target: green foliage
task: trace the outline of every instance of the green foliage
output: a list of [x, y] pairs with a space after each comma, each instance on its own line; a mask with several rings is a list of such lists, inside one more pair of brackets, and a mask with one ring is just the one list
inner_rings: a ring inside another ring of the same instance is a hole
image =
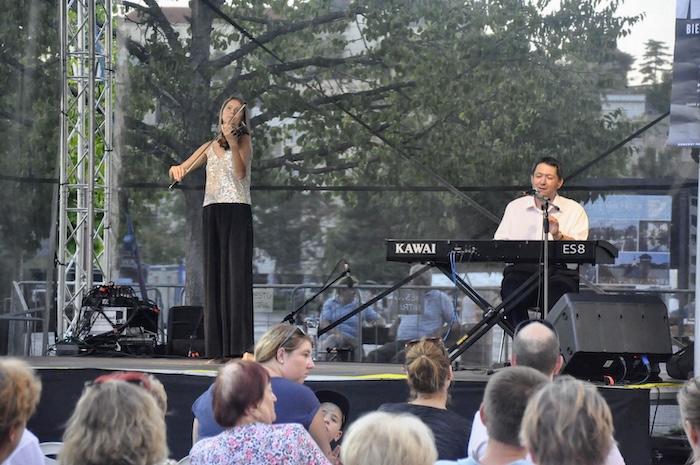
[[645, 94], [649, 105], [660, 114], [670, 110], [672, 79], [672, 75], [671, 71], [665, 71], [660, 83], [650, 85]]
[[[187, 32], [161, 20], [159, 6], [150, 0], [145, 7], [125, 3], [142, 14], [138, 24], [126, 22], [136, 40], [124, 40], [130, 59], [122, 108], [127, 130], [123, 151], [126, 181], [164, 183], [168, 165], [181, 162], [199, 145], [212, 137], [219, 104], [230, 94], [241, 94], [256, 108], [252, 122], [254, 147], [253, 185], [291, 186], [308, 185], [435, 186], [438, 182], [412, 162], [421, 163], [453, 185], [490, 187], [527, 184], [532, 160], [547, 153], [559, 157], [572, 172], [627, 135], [628, 127], [603, 118], [599, 97], [606, 87], [624, 82], [625, 61], [616, 50], [616, 40], [639, 19], [614, 16], [618, 1], [564, 0], [558, 8], [538, 9], [533, 3], [516, 0], [458, 1], [444, 0], [352, 2], [342, 11], [335, 11], [331, 0], [252, 2], [217, 2], [213, 2], [259, 42], [253, 42], [215, 15], [202, 1], [195, 4]], [[332, 244], [327, 254], [342, 254], [348, 243], [364, 253], [369, 242], [410, 232], [448, 237], [486, 236], [496, 225], [452, 195], [407, 193], [400, 195], [347, 195], [340, 204], [342, 222], [353, 224], [351, 231], [319, 228], [319, 213], [328, 211], [302, 195], [293, 196], [293, 205], [256, 194], [256, 244], [273, 256], [284, 270], [301, 266], [302, 256], [292, 252], [322, 247], [327, 236]], [[513, 192], [472, 194], [474, 199], [498, 217]], [[584, 173], [586, 177], [612, 176], [623, 171], [623, 153]], [[199, 222], [198, 191], [186, 190], [188, 226]], [[201, 171], [186, 178], [185, 187], [203, 183]], [[380, 217], [391, 206], [403, 216]], [[155, 123], [142, 123], [149, 111], [157, 114]], [[188, 248], [188, 264], [196, 260], [194, 247]], [[539, 1], [538, 7], [550, 6], [548, 1]]]
[[59, 101], [58, 89], [60, 88], [58, 46], [57, 6], [54, 2], [17, 0], [6, 4], [0, 19], [0, 72], [4, 78], [0, 80], [0, 132], [3, 136], [3, 143], [0, 147], [0, 173], [10, 178], [0, 180], [0, 198], [5, 200], [0, 211], [0, 242], [3, 252], [10, 256], [12, 264], [11, 279], [22, 279], [22, 265], [25, 255], [36, 251], [42, 238], [48, 238], [51, 214], [52, 184], [39, 181], [57, 176], [56, 168], [58, 155]]

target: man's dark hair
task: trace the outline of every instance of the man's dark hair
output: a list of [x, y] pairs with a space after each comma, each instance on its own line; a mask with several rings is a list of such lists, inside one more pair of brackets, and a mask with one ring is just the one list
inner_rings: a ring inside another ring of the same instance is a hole
[[487, 430], [489, 437], [497, 441], [517, 447], [521, 447], [519, 439], [520, 426], [529, 398], [542, 386], [549, 382], [549, 378], [543, 374], [532, 368], [521, 366], [514, 366], [498, 372], [489, 379], [485, 390], [483, 404]]
[[533, 164], [531, 172], [534, 175], [536, 169], [539, 164], [543, 163], [556, 168], [559, 179], [564, 179], [564, 172], [562, 163], [554, 157], [546, 156], [540, 158]]

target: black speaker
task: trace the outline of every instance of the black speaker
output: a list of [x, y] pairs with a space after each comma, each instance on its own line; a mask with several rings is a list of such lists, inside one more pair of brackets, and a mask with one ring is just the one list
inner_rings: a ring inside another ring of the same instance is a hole
[[167, 345], [166, 350], [169, 355], [192, 356], [203, 356], [205, 347], [204, 344], [204, 333], [203, 310], [203, 306], [176, 306], [169, 309], [167, 320]]
[[664, 362], [672, 356], [672, 349], [667, 308], [659, 296], [647, 295], [565, 294], [545, 317], [556, 329], [559, 335], [561, 353], [564, 359], [563, 372], [582, 379], [599, 380], [625, 380], [658, 378], [658, 362]]

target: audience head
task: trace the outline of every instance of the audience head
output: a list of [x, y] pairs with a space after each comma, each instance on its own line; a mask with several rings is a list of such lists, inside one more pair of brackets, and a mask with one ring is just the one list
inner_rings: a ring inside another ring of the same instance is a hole
[[534, 462], [539, 465], [603, 465], [613, 445], [613, 428], [611, 411], [596, 387], [568, 376], [560, 376], [540, 389], [531, 399], [526, 409], [521, 428], [521, 441], [527, 448]]
[[14, 450], [17, 446], [29, 419], [34, 413], [41, 394], [41, 383], [32, 368], [22, 360], [2, 357], [0, 361], [0, 463], [4, 461]]
[[255, 361], [262, 364], [276, 359], [281, 350], [290, 352], [298, 349], [306, 343], [311, 344], [311, 338], [296, 326], [286, 323], [282, 323], [271, 327], [262, 336], [255, 346], [254, 355]]
[[163, 413], [154, 396], [140, 385], [125, 381], [108, 379], [102, 382], [94, 382], [86, 387], [73, 412], [63, 436], [63, 446], [59, 456], [60, 463], [67, 465], [89, 464], [94, 465], [152, 465], [167, 459], [168, 453], [166, 438], [166, 426]]
[[437, 452], [432, 431], [418, 418], [410, 414], [395, 414], [384, 412], [372, 412], [356, 420], [350, 427], [345, 437], [340, 455], [343, 465], [432, 465], [437, 459]]
[[120, 380], [140, 385], [153, 396], [165, 416], [167, 413], [167, 394], [163, 385], [154, 375], [142, 372], [135, 372], [115, 372], [101, 376], [95, 379], [93, 383], [99, 383], [114, 380]]
[[700, 459], [700, 382], [696, 379], [692, 379], [685, 382], [677, 396], [678, 403], [680, 410], [682, 424], [693, 451], [694, 459], [696, 460]]
[[546, 383], [550, 381], [548, 377], [533, 368], [517, 366], [501, 370], [491, 376], [486, 386], [481, 411], [482, 418], [487, 428], [489, 438], [516, 447], [521, 447], [519, 435], [522, 419], [529, 399], [536, 391]]
[[338, 281], [338, 287], [335, 289], [336, 293], [336, 299], [345, 305], [355, 300], [356, 296], [356, 291], [355, 287], [358, 283], [357, 279], [351, 276], [346, 276]]
[[339, 441], [343, 434], [342, 430], [347, 420], [349, 413], [349, 401], [345, 396], [338, 392], [330, 390], [320, 390], [315, 393], [321, 404], [320, 408], [322, 412], [325, 425], [328, 436], [329, 443]]
[[558, 336], [553, 326], [545, 320], [526, 320], [517, 327], [514, 337], [511, 364], [515, 365], [531, 367], [551, 377], [558, 373], [563, 363], [563, 359], [560, 354], [560, 348]]
[[294, 382], [303, 383], [309, 371], [315, 366], [311, 356], [312, 347], [311, 338], [296, 326], [285, 323], [281, 323], [270, 328], [260, 339], [255, 348], [254, 355], [255, 361], [273, 370], [276, 374]]
[[[411, 282], [411, 285], [418, 286], [431, 286], [432, 280], [431, 271], [427, 270], [413, 279]], [[410, 267], [409, 275], [413, 274], [424, 268], [427, 265], [421, 264], [417, 264]]]
[[275, 397], [271, 387], [269, 373], [259, 363], [250, 361], [234, 360], [229, 362], [220, 369], [213, 388], [212, 397], [212, 404], [214, 416], [217, 423], [222, 426], [228, 428], [254, 422], [271, 424], [276, 418], [274, 407]]
[[406, 344], [406, 353], [405, 368], [411, 393], [411, 399], [415, 399], [419, 393], [429, 395], [448, 389], [452, 375], [451, 363], [443, 342], [440, 338], [423, 338]]

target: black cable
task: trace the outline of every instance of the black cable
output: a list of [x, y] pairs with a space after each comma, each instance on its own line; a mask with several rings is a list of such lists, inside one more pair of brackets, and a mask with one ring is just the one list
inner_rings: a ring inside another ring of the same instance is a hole
[[655, 389], [657, 394], [656, 399], [655, 406], [650, 424], [649, 434], [651, 438], [651, 436], [653, 432], [655, 424], [655, 422], [660, 403], [661, 392], [659, 387], [654, 385], [653, 389]]

